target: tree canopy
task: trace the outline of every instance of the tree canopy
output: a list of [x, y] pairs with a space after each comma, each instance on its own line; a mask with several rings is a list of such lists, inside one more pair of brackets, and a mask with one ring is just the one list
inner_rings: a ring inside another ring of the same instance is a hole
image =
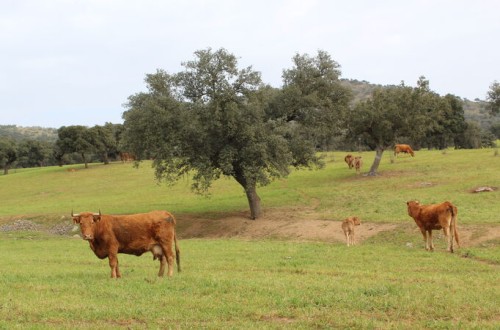
[[[321, 95], [310, 97], [317, 92], [308, 79], [299, 79], [307, 70], [298, 65], [284, 73], [285, 84], [290, 90], [281, 91], [262, 84], [260, 74], [250, 67], [239, 68], [236, 56], [223, 49], [215, 50], [209, 49], [194, 52], [194, 60], [183, 63], [184, 71], [171, 75], [162, 70], [146, 76], [148, 92], [135, 94], [129, 98], [128, 110], [124, 112], [124, 143], [140, 158], [152, 158], [157, 179], [173, 183], [183, 174], [193, 175], [193, 190], [206, 193], [212, 182], [223, 175], [233, 177], [243, 188], [248, 200], [252, 219], [258, 218], [261, 212], [260, 199], [257, 193], [257, 187], [269, 184], [273, 179], [289, 175], [290, 167], [309, 167], [322, 165], [315, 153], [315, 143], [300, 127], [310, 124], [308, 112], [326, 113], [335, 103], [319, 105], [328, 100], [336, 100], [328, 85], [324, 87]], [[319, 78], [311, 74], [312, 82], [338, 81], [337, 68], [324, 52], [310, 63], [315, 70], [323, 63]], [[285, 95], [292, 95], [302, 106], [287, 107]], [[295, 91], [309, 88], [308, 96]], [[309, 59], [306, 55], [295, 59]]]

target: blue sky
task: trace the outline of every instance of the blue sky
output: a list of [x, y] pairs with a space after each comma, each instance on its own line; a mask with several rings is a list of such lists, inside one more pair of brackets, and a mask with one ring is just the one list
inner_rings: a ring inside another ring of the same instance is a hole
[[379, 84], [398, 84], [402, 81], [413, 86], [422, 74], [429, 80], [431, 89], [443, 95], [449, 93], [468, 99], [484, 99], [491, 83], [500, 79], [500, 1], [492, 0], [377, 1], [293, 0], [268, 1], [192, 0], [175, 1], [141, 0], [0, 0], [0, 125], [56, 127], [71, 125], [102, 125], [106, 122], [122, 123], [122, 115], [128, 96], [145, 90], [144, 77], [160, 68], [172, 73], [182, 70], [181, 62], [192, 60], [195, 50], [224, 48], [238, 57], [241, 67], [251, 66], [262, 74], [263, 82], [280, 87], [282, 70], [292, 67], [291, 59], [296, 53], [314, 56], [320, 49], [328, 52], [341, 66], [342, 78], [363, 80]]

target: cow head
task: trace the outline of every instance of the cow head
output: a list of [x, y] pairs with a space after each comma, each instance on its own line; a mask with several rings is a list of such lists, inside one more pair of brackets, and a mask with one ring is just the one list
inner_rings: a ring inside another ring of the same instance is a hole
[[94, 234], [95, 224], [101, 220], [101, 212], [98, 213], [84, 212], [85, 213], [75, 214], [72, 211], [72, 216], [74, 223], [80, 225], [81, 232], [84, 240], [94, 240]]
[[352, 219], [354, 224], [355, 225], [357, 226], [361, 224], [360, 219], [357, 217], [355, 215]]
[[420, 209], [420, 205], [419, 201], [415, 201], [407, 201], [408, 212], [409, 216], [413, 217], [417, 215]]

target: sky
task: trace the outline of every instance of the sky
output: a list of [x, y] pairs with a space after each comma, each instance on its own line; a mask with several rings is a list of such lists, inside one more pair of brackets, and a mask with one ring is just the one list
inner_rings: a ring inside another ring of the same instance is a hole
[[419, 77], [424, 76], [429, 80], [431, 89], [442, 95], [451, 94], [471, 100], [478, 98], [484, 100], [491, 84], [500, 79], [500, 0], [378, 0], [254, 0], [250, 1], [226, 0], [0, 0], [0, 125], [35, 126], [55, 128], [72, 125], [92, 126], [123, 122], [122, 116], [129, 96], [146, 90], [144, 77], [160, 68], [172, 74], [183, 70], [182, 62], [192, 61], [196, 50], [224, 48], [238, 58], [240, 69], [249, 66], [260, 72], [264, 83], [277, 87], [282, 86], [282, 71], [293, 67], [292, 57], [297, 54], [317, 55], [318, 50], [326, 51], [341, 67], [341, 78], [363, 80], [376, 84], [393, 85], [403, 82], [414, 87]]

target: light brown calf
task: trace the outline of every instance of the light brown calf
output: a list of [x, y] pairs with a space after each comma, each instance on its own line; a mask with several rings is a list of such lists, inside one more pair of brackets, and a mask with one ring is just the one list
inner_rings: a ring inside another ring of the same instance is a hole
[[354, 245], [355, 243], [355, 238], [354, 240], [355, 232], [355, 226], [359, 226], [361, 223], [359, 219], [360, 218], [353, 216], [355, 217], [349, 217], [344, 220], [343, 221], [341, 226], [346, 238], [346, 242], [347, 246]]
[[353, 167], [355, 167], [357, 175], [358, 174], [360, 174], [360, 171], [363, 164], [362, 157], [360, 156], [356, 156], [353, 160]]
[[434, 246], [432, 240], [432, 230], [436, 230], [443, 229], [444, 234], [448, 241], [448, 245], [447, 250], [453, 253], [453, 239], [454, 237], [459, 247], [459, 238], [457, 228], [457, 207], [448, 201], [438, 204], [422, 205], [417, 201], [408, 201], [407, 204], [408, 210], [408, 214], [414, 219], [422, 234], [426, 245], [426, 250], [434, 251]]
[[347, 164], [350, 170], [353, 166], [353, 162], [354, 158], [351, 154], [347, 154], [344, 159]]

